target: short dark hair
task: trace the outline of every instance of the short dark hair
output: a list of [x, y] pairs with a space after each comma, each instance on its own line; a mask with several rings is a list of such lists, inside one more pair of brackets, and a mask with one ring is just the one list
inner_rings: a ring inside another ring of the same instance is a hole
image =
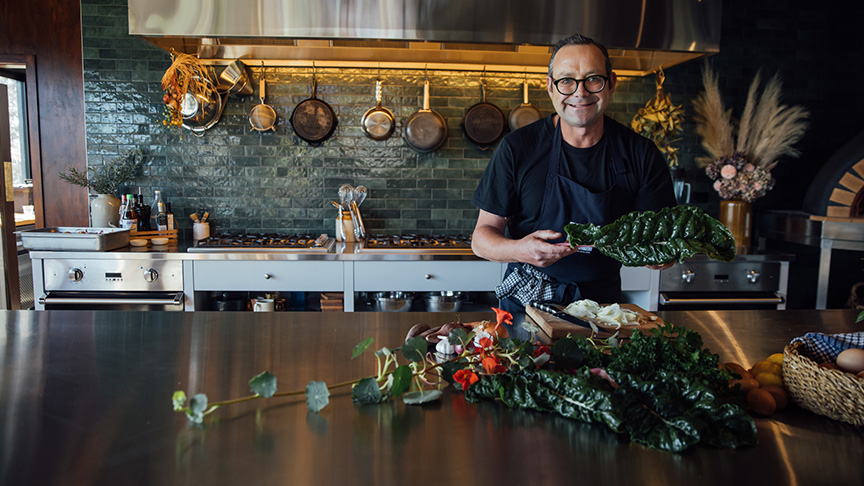
[[565, 46], [574, 45], [594, 45], [600, 49], [605, 59], [605, 67], [607, 71], [606, 75], [609, 76], [612, 71], [612, 66], [608, 51], [605, 46], [590, 38], [577, 33], [563, 39], [558, 42], [554, 47], [551, 54], [548, 71], [548, 76], [552, 78], [553, 70], [553, 65], [554, 59], [558, 51]]

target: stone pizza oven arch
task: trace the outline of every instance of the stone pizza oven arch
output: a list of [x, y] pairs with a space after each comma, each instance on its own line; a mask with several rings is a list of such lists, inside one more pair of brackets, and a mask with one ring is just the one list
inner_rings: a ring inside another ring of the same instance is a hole
[[828, 159], [811, 184], [804, 199], [803, 210], [812, 215], [832, 218], [858, 220], [854, 222], [864, 222], [864, 130]]

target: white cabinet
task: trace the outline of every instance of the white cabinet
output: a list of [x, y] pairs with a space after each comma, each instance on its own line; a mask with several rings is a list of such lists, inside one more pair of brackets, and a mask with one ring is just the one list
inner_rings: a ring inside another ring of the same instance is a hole
[[318, 292], [342, 291], [344, 287], [344, 272], [345, 262], [339, 261], [194, 261], [193, 267], [194, 291], [302, 291]]
[[354, 261], [354, 290], [359, 292], [378, 291], [407, 291], [411, 292], [428, 291], [492, 291], [500, 284], [505, 266], [499, 263], [484, 261], [429, 261]]

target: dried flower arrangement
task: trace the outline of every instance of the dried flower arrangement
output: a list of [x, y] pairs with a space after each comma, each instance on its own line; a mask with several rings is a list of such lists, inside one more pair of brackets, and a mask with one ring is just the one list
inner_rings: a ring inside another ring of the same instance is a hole
[[[116, 160], [97, 165], [88, 166], [87, 171], [81, 172], [73, 167], [67, 172], [60, 173], [59, 177], [64, 181], [87, 188], [96, 194], [109, 194], [117, 196], [122, 186], [134, 180], [137, 172], [144, 161], [144, 155], [140, 149], [134, 149], [125, 152]], [[89, 172], [91, 176], [87, 177]]]
[[672, 143], [678, 140], [673, 138], [682, 132], [684, 120], [684, 113], [681, 105], [673, 105], [669, 94], [664, 92], [662, 85], [665, 80], [665, 73], [661, 70], [656, 73], [656, 92], [654, 97], [646, 103], [644, 107], [640, 108], [631, 122], [631, 128], [637, 133], [654, 141], [659, 150], [666, 155], [670, 168], [678, 167], [678, 147], [673, 147]]
[[181, 107], [186, 94], [189, 93], [201, 99], [208, 99], [215, 87], [215, 74], [212, 67], [204, 64], [196, 57], [185, 53], [177, 53], [172, 50], [171, 54], [173, 61], [171, 66], [166, 70], [161, 81], [161, 87], [164, 92], [163, 101], [165, 105], [163, 125], [172, 128], [179, 128], [183, 122]]
[[714, 188], [722, 199], [739, 199], [750, 202], [765, 195], [775, 184], [771, 172], [782, 156], [798, 157], [801, 153], [793, 147], [806, 132], [808, 111], [800, 106], [791, 107], [780, 103], [781, 85], [778, 74], [772, 77], [760, 96], [758, 92], [761, 81], [760, 73], [756, 74], [749, 88], [744, 110], [740, 119], [736, 122], [732, 117], [732, 110], [725, 108], [718, 86], [718, 76], [706, 65], [702, 72], [704, 91], [694, 101], [695, 119], [703, 147], [710, 157], [697, 159], [698, 163], [705, 168], [707, 174], [714, 182]]

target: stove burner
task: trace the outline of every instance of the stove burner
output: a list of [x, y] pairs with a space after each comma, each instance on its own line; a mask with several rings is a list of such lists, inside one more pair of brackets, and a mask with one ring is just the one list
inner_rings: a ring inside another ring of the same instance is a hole
[[367, 237], [365, 248], [371, 249], [376, 248], [405, 248], [428, 249], [455, 249], [459, 248], [470, 249], [471, 245], [471, 237], [464, 235], [417, 235], [413, 234], [397, 235], [391, 235], [371, 234]]
[[330, 240], [326, 235], [317, 236], [312, 234], [296, 235], [285, 235], [273, 233], [239, 234], [219, 233], [198, 241], [195, 248], [205, 248], [220, 249], [224, 248], [235, 249], [247, 248], [264, 249], [326, 249]]

